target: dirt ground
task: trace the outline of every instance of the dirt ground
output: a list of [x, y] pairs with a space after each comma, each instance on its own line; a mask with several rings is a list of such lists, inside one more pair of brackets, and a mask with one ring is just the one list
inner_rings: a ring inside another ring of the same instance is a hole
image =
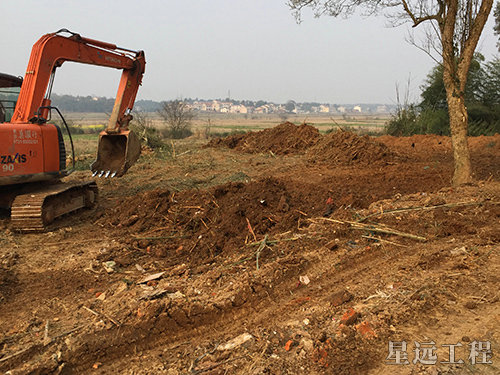
[[[428, 136], [368, 138], [342, 132], [323, 135], [304, 126], [300, 129], [269, 129], [262, 133], [248, 135], [237, 148], [229, 139], [208, 142], [192, 139], [175, 143], [175, 157], [160, 157], [148, 151], [123, 179], [99, 179], [100, 202], [97, 208], [57, 220], [45, 234], [13, 234], [6, 216], [0, 222], [0, 372], [11, 374], [452, 374], [500, 374], [500, 307], [500, 135], [469, 139], [476, 183], [451, 189], [452, 160], [450, 140], [446, 137]], [[89, 172], [76, 172], [69, 180], [89, 180]], [[449, 364], [449, 347], [455, 344], [455, 364]], [[292, 132], [296, 139], [278, 136]]]

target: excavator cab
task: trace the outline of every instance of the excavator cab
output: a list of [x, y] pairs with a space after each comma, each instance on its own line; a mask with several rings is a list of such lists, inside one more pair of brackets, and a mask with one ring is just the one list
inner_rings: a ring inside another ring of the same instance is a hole
[[8, 74], [0, 73], [0, 123], [8, 122], [11, 120], [15, 107], [19, 94], [23, 80], [22, 78], [9, 75]]

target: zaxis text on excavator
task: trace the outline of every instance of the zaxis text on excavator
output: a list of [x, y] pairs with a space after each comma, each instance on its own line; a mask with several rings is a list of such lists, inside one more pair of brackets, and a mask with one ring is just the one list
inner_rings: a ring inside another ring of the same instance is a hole
[[14, 230], [26, 232], [43, 231], [49, 223], [58, 217], [84, 207], [93, 207], [97, 198], [97, 186], [95, 182], [62, 183], [59, 179], [70, 174], [75, 169], [66, 167], [66, 150], [62, 132], [59, 126], [50, 122], [53, 110], [60, 115], [70, 138], [72, 152], [73, 168], [75, 157], [69, 129], [59, 110], [51, 105], [50, 96], [56, 69], [67, 61], [120, 69], [122, 73], [113, 109], [106, 129], [100, 133], [96, 161], [90, 166], [94, 177], [121, 177], [140, 157], [140, 142], [136, 135], [128, 129], [135, 98], [145, 70], [145, 56], [143, 51], [135, 51], [119, 47], [113, 44], [90, 39], [63, 29], [55, 33], [44, 35], [34, 44], [24, 79], [0, 73], [0, 207], [11, 209], [11, 223]]

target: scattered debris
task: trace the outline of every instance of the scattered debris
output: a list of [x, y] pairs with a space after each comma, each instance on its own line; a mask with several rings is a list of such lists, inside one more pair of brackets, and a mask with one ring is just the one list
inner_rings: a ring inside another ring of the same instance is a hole
[[308, 285], [310, 282], [310, 280], [308, 276], [306, 275], [302, 276], [299, 276], [299, 280], [301, 284], [306, 285]]
[[104, 268], [107, 273], [112, 273], [116, 271], [116, 262], [114, 261], [107, 261], [102, 263]]
[[165, 273], [164, 271], [162, 272], [156, 273], [145, 277], [138, 281], [137, 284], [144, 284], [154, 280], [160, 279]]
[[230, 350], [231, 350], [244, 344], [255, 337], [248, 333], [244, 333], [240, 335], [231, 340], [224, 344], [217, 347], [217, 350], [221, 351]]

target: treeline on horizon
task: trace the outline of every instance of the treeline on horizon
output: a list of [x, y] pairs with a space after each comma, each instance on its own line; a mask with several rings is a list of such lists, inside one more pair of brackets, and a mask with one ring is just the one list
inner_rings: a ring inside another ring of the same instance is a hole
[[[86, 96], [60, 95], [55, 94], [51, 95], [52, 105], [64, 112], [93, 113], [111, 113], [115, 99], [113, 98]], [[230, 103], [234, 105], [243, 105], [247, 107], [259, 107], [268, 104], [276, 104], [271, 102], [262, 100], [252, 101], [253, 100], [220, 99], [197, 99], [187, 98], [182, 100], [188, 103], [192, 103], [198, 101], [210, 101], [215, 100], [222, 102]], [[141, 112], [157, 112], [161, 107], [162, 102], [150, 100], [137, 100], [134, 106], [134, 110]], [[307, 110], [325, 103], [313, 102], [306, 102], [300, 103], [292, 101], [287, 101], [300, 105], [302, 109]], [[374, 106], [379, 104], [370, 104]]]

